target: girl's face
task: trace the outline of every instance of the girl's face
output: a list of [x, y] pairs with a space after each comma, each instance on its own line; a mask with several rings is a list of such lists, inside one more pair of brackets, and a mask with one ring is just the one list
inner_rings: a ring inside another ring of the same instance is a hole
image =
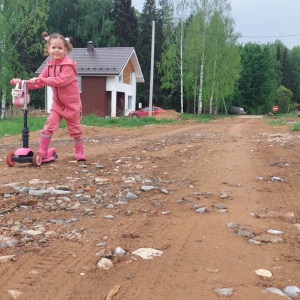
[[65, 55], [67, 51], [67, 49], [65, 46], [64, 41], [63, 41], [60, 39], [52, 39], [48, 48], [49, 53], [52, 59], [57, 60], [58, 60], [62, 59]]

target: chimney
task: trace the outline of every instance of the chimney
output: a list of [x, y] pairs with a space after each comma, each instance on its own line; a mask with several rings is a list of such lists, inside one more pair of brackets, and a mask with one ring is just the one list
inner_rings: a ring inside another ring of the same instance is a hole
[[89, 53], [94, 52], [94, 45], [92, 41], [88, 41], [90, 42], [87, 42], [87, 52]]

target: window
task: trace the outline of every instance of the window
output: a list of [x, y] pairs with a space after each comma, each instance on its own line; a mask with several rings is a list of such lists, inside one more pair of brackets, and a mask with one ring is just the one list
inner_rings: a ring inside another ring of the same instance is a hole
[[132, 101], [133, 97], [132, 96], [128, 96], [128, 98], [127, 109], [131, 111], [132, 109], [132, 103], [133, 105]]
[[119, 82], [123, 82], [123, 71], [119, 76]]

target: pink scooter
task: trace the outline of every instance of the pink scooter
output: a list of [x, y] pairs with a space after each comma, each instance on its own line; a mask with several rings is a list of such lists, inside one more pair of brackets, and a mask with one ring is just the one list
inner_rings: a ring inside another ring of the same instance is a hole
[[18, 149], [14, 152], [9, 152], [6, 157], [6, 162], [9, 167], [13, 167], [17, 163], [33, 163], [34, 166], [40, 166], [42, 163], [51, 162], [58, 158], [55, 148], [49, 148], [47, 158], [43, 159], [41, 154], [38, 152], [34, 153], [34, 152], [29, 146], [29, 129], [27, 125], [27, 115], [28, 113], [27, 106], [30, 100], [30, 96], [27, 90], [26, 85], [26, 80], [21, 80], [12, 91], [13, 105], [17, 107], [23, 107], [24, 115], [24, 126], [22, 130], [22, 135], [23, 147]]

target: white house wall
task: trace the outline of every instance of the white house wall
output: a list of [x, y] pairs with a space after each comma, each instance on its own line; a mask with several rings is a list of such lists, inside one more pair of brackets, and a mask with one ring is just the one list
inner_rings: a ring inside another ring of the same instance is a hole
[[[119, 81], [119, 76], [107, 77], [106, 80], [106, 91], [108, 91], [112, 92], [111, 107], [111, 117], [116, 117], [116, 106], [117, 108], [116, 100], [116, 96], [117, 92], [123, 92], [125, 95], [125, 107], [124, 116], [128, 116], [129, 112], [133, 110], [135, 110], [136, 104], [136, 79], [135, 74], [134, 72], [132, 78], [132, 82], [131, 84], [127, 84], [120, 82]], [[50, 113], [51, 105], [52, 107], [52, 95], [53, 97], [52, 88], [50, 87], [46, 87], [46, 105], [45, 107], [46, 113]], [[132, 96], [132, 107], [128, 109], [128, 96]]]
[[50, 113], [51, 105], [52, 107], [52, 97], [53, 95], [52, 88], [47, 86], [46, 87], [45, 93], [46, 97], [46, 102], [45, 109], [46, 113]]
[[[111, 107], [111, 116], [114, 117], [116, 116], [116, 96], [117, 92], [121, 92], [125, 94], [125, 107], [124, 116], [128, 116], [129, 112], [133, 110], [135, 110], [136, 104], [136, 78], [134, 72], [132, 78], [132, 82], [131, 84], [127, 84], [120, 82], [119, 81], [119, 76], [109, 77], [107, 77], [106, 82], [106, 91], [108, 91], [112, 92]], [[128, 96], [132, 96], [132, 106], [130, 109], [128, 106]]]

